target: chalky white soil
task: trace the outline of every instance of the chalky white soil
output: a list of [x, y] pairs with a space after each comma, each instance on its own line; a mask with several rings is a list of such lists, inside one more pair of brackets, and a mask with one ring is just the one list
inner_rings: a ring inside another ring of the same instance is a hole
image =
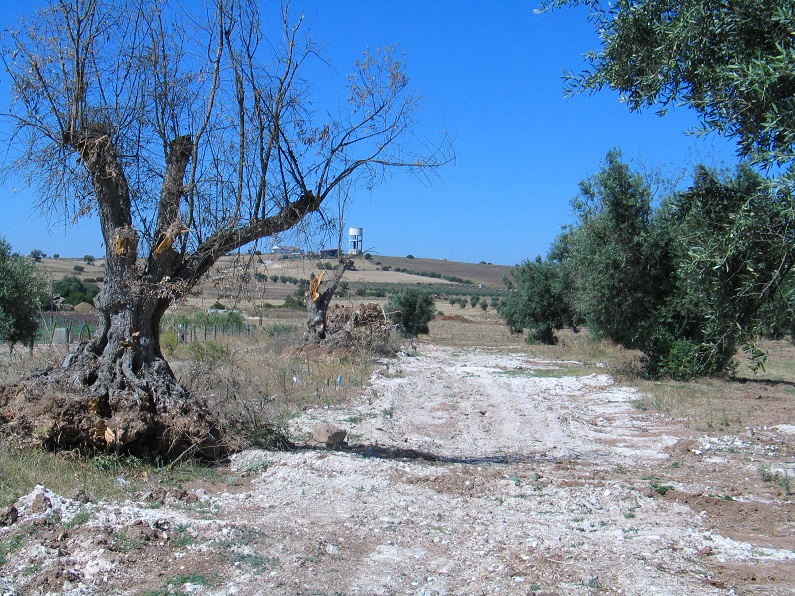
[[150, 494], [122, 503], [79, 503], [40, 488], [18, 502], [19, 520], [0, 530], [0, 544], [21, 535], [24, 545], [9, 552], [0, 572], [1, 594], [446, 594], [668, 594], [791, 593], [795, 588], [795, 547], [792, 503], [789, 494], [774, 494], [759, 477], [759, 465], [784, 470], [793, 459], [793, 426], [749, 429], [746, 438], [703, 435], [672, 420], [632, 407], [641, 396], [632, 387], [620, 387], [597, 366], [586, 370], [576, 363], [535, 361], [524, 355], [481, 349], [454, 349], [422, 344], [418, 355], [387, 361], [357, 398], [343, 405], [308, 411], [290, 424], [293, 435], [305, 441], [319, 423], [330, 422], [348, 431], [348, 445], [334, 451], [310, 445], [292, 452], [248, 451], [237, 455], [223, 472], [224, 482]]

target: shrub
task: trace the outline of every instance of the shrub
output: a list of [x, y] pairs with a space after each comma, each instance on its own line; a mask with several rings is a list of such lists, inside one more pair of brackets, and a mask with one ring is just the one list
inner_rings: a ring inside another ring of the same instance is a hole
[[179, 336], [176, 330], [172, 329], [160, 334], [160, 348], [169, 356], [173, 356], [179, 343]]
[[99, 288], [96, 284], [81, 279], [75, 276], [66, 276], [53, 284], [53, 292], [61, 296], [68, 303], [74, 305], [84, 302], [91, 303], [96, 295], [99, 293]]
[[571, 320], [570, 308], [567, 304], [565, 286], [560, 263], [539, 258], [534, 261], [527, 261], [516, 267], [513, 273], [514, 281], [509, 284], [512, 288], [508, 296], [497, 307], [501, 317], [512, 331], [529, 330], [528, 341], [539, 341], [546, 344], [556, 344], [555, 331], [569, 324]]
[[46, 298], [44, 279], [37, 273], [34, 265], [26, 258], [11, 255], [9, 244], [0, 238], [0, 337], [10, 344], [20, 343], [32, 347], [37, 330], [39, 309], [45, 304]]
[[406, 335], [416, 335], [421, 333], [425, 334], [429, 333], [428, 323], [434, 318], [435, 310], [433, 296], [427, 292], [413, 288], [393, 294], [387, 305], [390, 319], [401, 327]]
[[228, 362], [231, 357], [231, 352], [230, 348], [217, 342], [208, 340], [208, 341], [189, 343], [187, 347], [188, 352], [193, 360], [198, 363], [213, 363]]

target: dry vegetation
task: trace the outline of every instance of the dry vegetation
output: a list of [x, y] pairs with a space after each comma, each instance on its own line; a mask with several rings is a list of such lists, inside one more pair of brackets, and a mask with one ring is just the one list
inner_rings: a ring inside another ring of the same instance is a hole
[[[365, 342], [345, 351], [289, 349], [300, 344], [304, 317], [301, 310], [271, 309], [251, 337], [226, 336], [179, 345], [169, 358], [180, 380], [196, 394], [207, 398], [240, 440], [239, 448], [254, 446], [279, 447], [270, 443], [273, 428], [284, 429], [288, 421], [308, 409], [342, 403], [362, 393], [382, 354]], [[748, 427], [763, 427], [781, 421], [781, 408], [788, 408], [795, 394], [795, 346], [781, 340], [764, 344], [771, 358], [765, 371], [754, 374], [739, 355], [737, 375], [729, 379], [703, 379], [696, 382], [646, 381], [633, 373], [639, 355], [609, 343], [592, 341], [585, 333], [563, 332], [557, 346], [527, 345], [522, 334], [510, 334], [493, 310], [450, 308], [444, 301], [436, 304], [441, 313], [447, 306], [452, 314], [439, 317], [430, 324], [430, 335], [422, 341], [464, 349], [475, 346], [522, 352], [536, 358], [578, 362], [585, 372], [603, 370], [641, 390], [635, 408], [676, 418], [691, 428], [705, 432], [745, 434]], [[127, 465], [121, 462], [97, 464], [31, 450], [6, 436], [2, 439], [8, 455], [0, 460], [0, 506], [7, 505], [39, 483], [66, 493], [81, 488], [98, 497], [119, 493], [111, 478], [117, 466]], [[33, 352], [4, 353], [0, 362], [0, 383], [6, 384], [43, 367], [58, 366], [66, 353], [63, 346], [40, 346]], [[407, 347], [407, 341], [394, 336], [394, 348]], [[300, 441], [307, 437], [290, 437]]]
[[[446, 347], [452, 355], [470, 353], [473, 348], [496, 354], [517, 353], [527, 357], [560, 363], [561, 368], [531, 372], [536, 376], [583, 376], [608, 372], [619, 384], [639, 388], [632, 405], [638, 417], [665, 427], [665, 432], [679, 438], [665, 463], [640, 463], [633, 469], [617, 466], [610, 482], [644, 487], [650, 498], [691, 505], [707, 513], [715, 532], [763, 546], [795, 548], [786, 529], [791, 522], [795, 472], [787, 462], [795, 450], [795, 435], [771, 435], [768, 429], [790, 419], [795, 393], [795, 347], [787, 342], [767, 342], [770, 358], [766, 371], [753, 375], [739, 356], [736, 378], [706, 379], [690, 383], [645, 381], [635, 373], [640, 355], [604, 342], [591, 341], [585, 333], [562, 332], [558, 346], [526, 345], [524, 336], [509, 333], [492, 308], [460, 308], [440, 299], [436, 305], [441, 314], [430, 326], [430, 336], [420, 338], [420, 351], [425, 343]], [[310, 435], [291, 423], [309, 412], [344, 411], [348, 404], [361, 404], [375, 371], [382, 377], [399, 374], [400, 365], [364, 341], [340, 352], [322, 348], [296, 349], [306, 319], [303, 310], [268, 308], [250, 322], [256, 331], [248, 336], [222, 336], [174, 346], [169, 359], [179, 378], [197, 395], [204, 396], [239, 439], [239, 447], [274, 446], [272, 429], [292, 430], [289, 439], [301, 445]], [[40, 484], [56, 493], [78, 499], [82, 493], [93, 502], [139, 500], [141, 494], [179, 494], [184, 489], [225, 493], [245, 490], [257, 458], [239, 468], [201, 466], [191, 461], [170, 467], [112, 455], [86, 459], [73, 454], [52, 454], [31, 448], [0, 430], [0, 511]], [[736, 588], [738, 593], [784, 593], [792, 583], [787, 579], [790, 567], [721, 564], [703, 555], [710, 569], [710, 591]], [[523, 486], [533, 478], [546, 477], [558, 491], [591, 490], [607, 480], [588, 463], [566, 460], [542, 467], [519, 464]], [[40, 347], [34, 352], [3, 353], [0, 359], [0, 383], [8, 383], [42, 366], [57, 366], [65, 355], [63, 347]], [[20, 534], [0, 540], [0, 580], [7, 570], [2, 567], [25, 542]], [[182, 308], [197, 309], [224, 297], [224, 289], [208, 283], [205, 296], [192, 297]], [[502, 476], [480, 466], [473, 477], [488, 483]], [[598, 580], [579, 592], [613, 591]], [[766, 503], [765, 508], [748, 514], [747, 499]], [[140, 552], [142, 546], [125, 546], [123, 535], [115, 548]], [[759, 449], [776, 463], [755, 463]], [[346, 418], [354, 428], [361, 423], [359, 414]], [[710, 487], [710, 493], [690, 488], [697, 482]], [[236, 304], [253, 305], [258, 302], [249, 295]], [[403, 339], [395, 337], [395, 347], [409, 348]], [[756, 582], [766, 573], [767, 589]], [[171, 548], [184, 537], [177, 530]], [[637, 514], [634, 508], [624, 515], [628, 521]], [[53, 531], [69, 533], [63, 523]], [[356, 303], [360, 299], [342, 298], [342, 303]]]
[[[195, 394], [206, 397], [240, 439], [240, 447], [268, 445], [274, 427], [280, 429], [303, 410], [345, 401], [361, 392], [374, 369], [381, 347], [362, 342], [348, 350], [289, 350], [290, 346], [299, 344], [306, 319], [302, 309], [262, 308], [263, 303], [276, 307], [297, 290], [295, 284], [269, 281], [258, 284], [251, 278], [255, 272], [306, 279], [317, 264], [329, 260], [243, 255], [221, 259], [198, 293], [176, 308], [187, 312], [204, 311], [219, 300], [246, 313], [253, 330], [249, 337], [198, 338], [198, 342], [181, 344], [166, 351], [177, 375]], [[523, 335], [510, 333], [493, 308], [460, 307], [438, 299], [436, 306], [439, 316], [430, 325], [429, 343], [463, 348], [474, 346], [522, 351], [534, 357], [577, 361], [587, 366], [599, 363], [617, 378], [640, 388], [641, 396], [634, 405], [639, 409], [671, 416], [698, 430], [742, 433], [750, 425], [766, 426], [780, 419], [778, 408], [769, 404], [788, 404], [795, 391], [795, 346], [785, 341], [767, 342], [764, 346], [771, 356], [765, 371], [754, 374], [739, 353], [736, 377], [729, 379], [704, 379], [690, 383], [644, 380], [635, 373], [640, 355], [606, 342], [591, 341], [585, 333], [562, 332], [557, 346], [526, 345]], [[400, 287], [407, 279], [416, 284], [438, 283], [423, 277], [380, 269], [384, 265], [460, 276], [488, 289], [499, 289], [510, 267], [416, 258], [375, 256], [371, 259], [356, 258], [356, 268], [344, 278], [353, 284], [386, 283]], [[39, 346], [33, 354], [18, 352], [0, 359], [0, 382], [5, 385], [34, 370], [60, 365], [66, 348]], [[82, 259], [47, 259], [41, 262], [55, 279], [75, 273], [74, 265], [84, 265], [83, 278], [102, 276], [102, 260], [88, 266]], [[8, 503], [30, 489], [34, 474], [0, 474], [0, 505]], [[39, 452], [28, 454], [23, 450], [16, 455], [34, 462], [53, 462], [53, 477], [68, 478], [58, 471], [58, 459]], [[335, 302], [354, 306], [374, 298], [341, 295]], [[467, 295], [473, 285], [450, 284], [450, 294]], [[401, 338], [393, 337], [393, 346], [399, 346]], [[12, 458], [1, 465], [15, 465]], [[70, 460], [67, 467], [79, 466]]]

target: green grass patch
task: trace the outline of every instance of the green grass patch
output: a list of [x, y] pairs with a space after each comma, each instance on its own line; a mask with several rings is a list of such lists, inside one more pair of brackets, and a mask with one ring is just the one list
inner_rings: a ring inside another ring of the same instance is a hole
[[552, 368], [536, 368], [530, 367], [501, 371], [499, 374], [503, 376], [514, 377], [532, 377], [545, 378], [578, 377], [587, 376], [596, 373], [596, 368], [585, 365], [564, 365], [564, 366]]
[[666, 496], [664, 495], [675, 487], [669, 485], [665, 485], [658, 481], [654, 480], [655, 481], [651, 481], [649, 485], [652, 490], [661, 496]]
[[185, 574], [176, 576], [167, 580], [167, 585], [179, 586], [187, 584], [206, 586], [210, 585], [210, 580], [207, 576], [199, 574]]
[[19, 549], [23, 546], [25, 537], [21, 534], [13, 535], [7, 539], [0, 541], [0, 566], [5, 565], [8, 561], [8, 555], [13, 552]]
[[73, 528], [78, 527], [88, 522], [93, 516], [93, 512], [85, 509], [81, 509], [70, 521], [62, 524], [63, 529], [69, 529]]

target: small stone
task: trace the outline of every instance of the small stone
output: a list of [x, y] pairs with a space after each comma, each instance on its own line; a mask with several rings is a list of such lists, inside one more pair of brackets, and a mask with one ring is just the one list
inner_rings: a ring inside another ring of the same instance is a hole
[[13, 505], [6, 508], [0, 509], [0, 526], [11, 526], [17, 521], [18, 517], [18, 510]]
[[70, 499], [77, 502], [81, 504], [86, 504], [90, 501], [87, 495], [82, 489], [75, 489], [70, 495]]
[[348, 432], [330, 423], [324, 423], [317, 426], [313, 432], [313, 440], [318, 443], [323, 443], [329, 448], [335, 448], [345, 441]]
[[31, 504], [30, 508], [33, 513], [43, 513], [50, 509], [52, 505], [50, 499], [46, 495], [42, 493], [38, 493]]

